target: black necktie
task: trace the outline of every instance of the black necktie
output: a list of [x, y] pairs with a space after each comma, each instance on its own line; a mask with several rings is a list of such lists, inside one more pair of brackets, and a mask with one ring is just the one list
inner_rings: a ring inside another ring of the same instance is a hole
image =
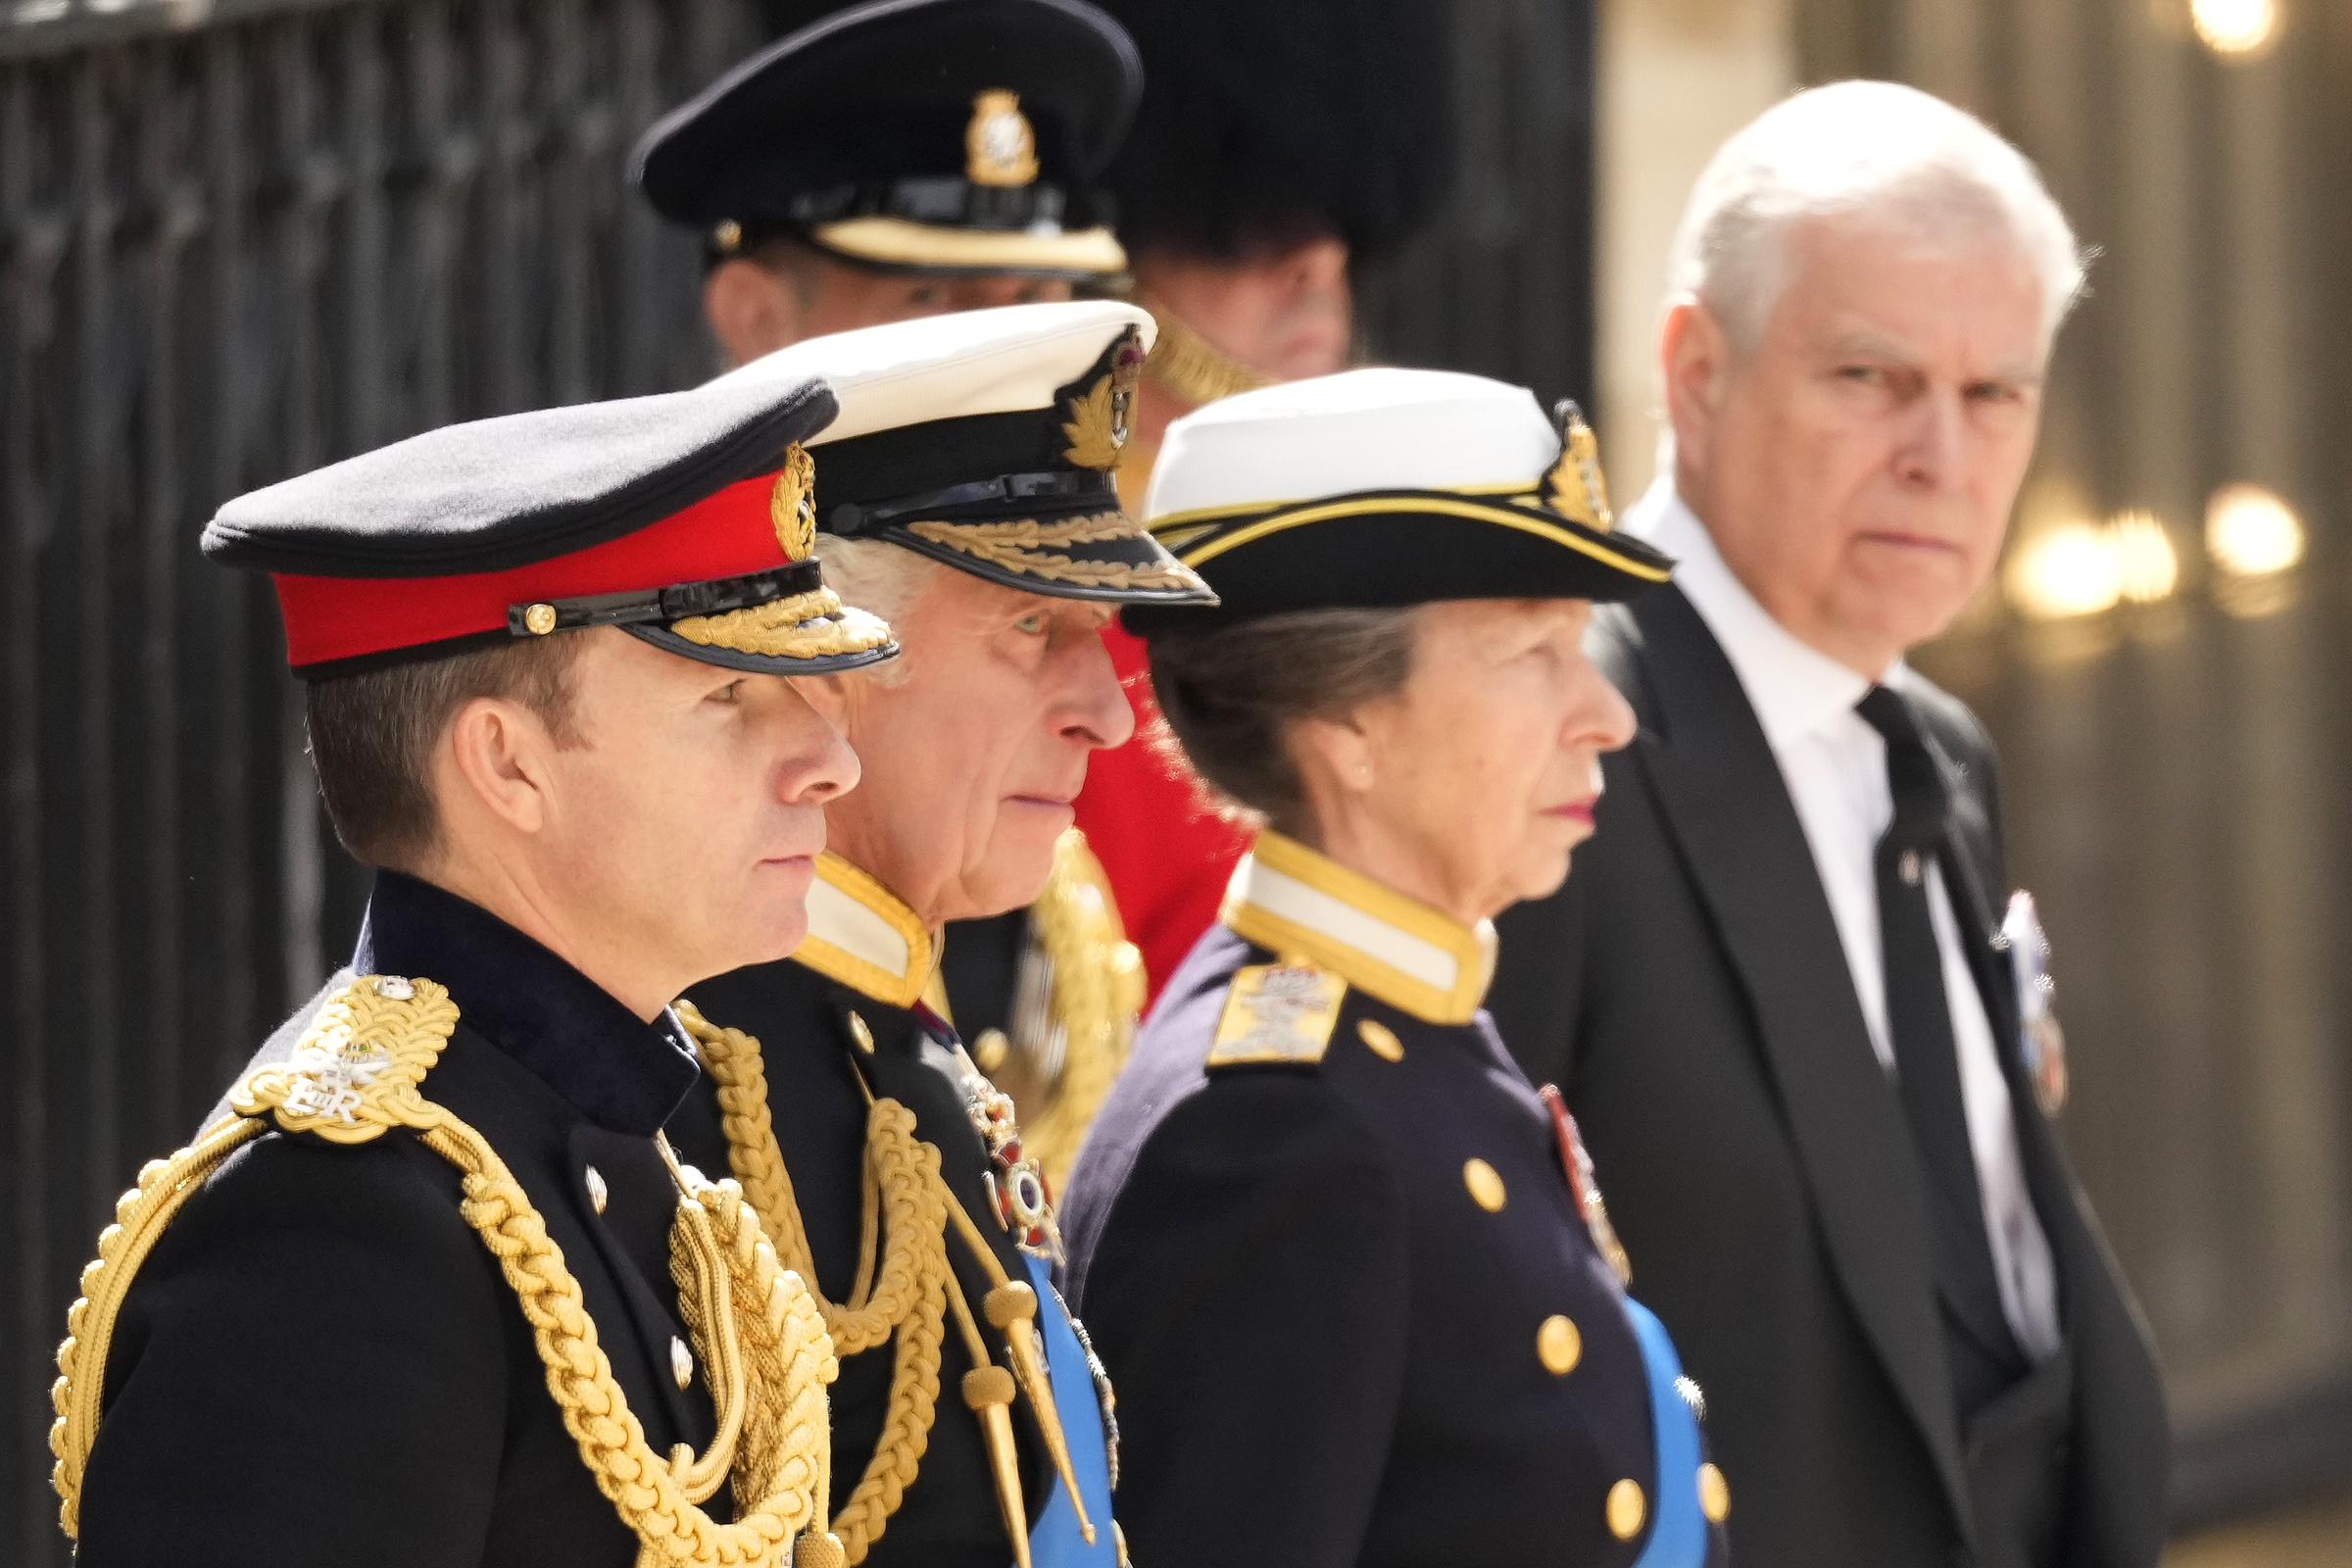
[[1888, 1023], [1899, 1094], [1926, 1180], [1937, 1282], [1945, 1304], [1952, 1376], [1963, 1418], [2003, 1388], [2027, 1365], [2003, 1315], [1966, 1116], [1950, 1005], [1931, 910], [1929, 875], [1947, 844], [1951, 802], [1907, 700], [1884, 686], [1873, 686], [1856, 710], [1884, 738], [1894, 815], [1875, 854]]

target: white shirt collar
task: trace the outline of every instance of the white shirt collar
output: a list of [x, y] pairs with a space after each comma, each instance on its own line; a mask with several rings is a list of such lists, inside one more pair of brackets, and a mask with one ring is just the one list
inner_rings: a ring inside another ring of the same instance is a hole
[[[1818, 734], [1851, 712], [1873, 683], [1798, 639], [1763, 607], [1724, 561], [1705, 525], [1676, 492], [1670, 477], [1661, 475], [1622, 520], [1622, 529], [1678, 558], [1674, 580], [1694, 607], [1734, 667], [1768, 741], [1776, 752], [1795, 739]], [[1908, 674], [1900, 661], [1884, 676], [1884, 683], [1900, 686]]]

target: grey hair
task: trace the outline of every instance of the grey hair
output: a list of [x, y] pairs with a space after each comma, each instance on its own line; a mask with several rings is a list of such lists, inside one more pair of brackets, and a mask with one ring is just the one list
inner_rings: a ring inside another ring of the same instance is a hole
[[[819, 533], [815, 550], [828, 585], [847, 603], [888, 620], [906, 643], [904, 621], [915, 604], [947, 565], [915, 551], [884, 540], [849, 538]], [[910, 673], [910, 650], [869, 671], [869, 678], [887, 686], [900, 683]]]
[[1694, 297], [1713, 313], [1740, 353], [1754, 348], [1788, 279], [1784, 245], [1788, 229], [1807, 220], [1856, 218], [1930, 241], [1991, 233], [2011, 241], [2042, 276], [2047, 342], [2082, 294], [2087, 261], [2070, 223], [2029, 159], [1978, 119], [1921, 90], [1891, 82], [1849, 80], [1803, 91], [1780, 102], [1731, 137], [1717, 152], [1693, 186], [1669, 254], [1667, 303]]
[[1288, 732], [1298, 720], [1334, 716], [1400, 690], [1410, 673], [1418, 609], [1320, 609], [1271, 615], [1235, 624], [1175, 624], [1153, 631], [1148, 646], [1153, 688], [1167, 732], [1157, 743], [1210, 789], [1230, 815], [1296, 835], [1306, 827], [1307, 800]]

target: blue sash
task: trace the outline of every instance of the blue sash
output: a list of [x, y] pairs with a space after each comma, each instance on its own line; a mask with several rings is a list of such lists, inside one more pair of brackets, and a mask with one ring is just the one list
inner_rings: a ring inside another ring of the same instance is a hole
[[1647, 1544], [1633, 1568], [1704, 1568], [1710, 1544], [1709, 1527], [1701, 1511], [1697, 1478], [1703, 1455], [1695, 1414], [1675, 1386], [1683, 1371], [1667, 1330], [1644, 1306], [1627, 1297], [1623, 1306], [1640, 1342], [1649, 1390], [1655, 1451], [1652, 1529]]
[[1106, 1434], [1089, 1360], [1070, 1325], [1061, 1299], [1053, 1286], [1050, 1268], [1039, 1258], [1025, 1257], [1040, 1305], [1038, 1322], [1054, 1397], [1088, 1518], [1097, 1531], [1094, 1544], [1087, 1544], [1067, 1492], [1056, 1477], [1046, 1506], [1032, 1524], [1030, 1544], [1033, 1568], [1116, 1568], [1118, 1554], [1113, 1532]]

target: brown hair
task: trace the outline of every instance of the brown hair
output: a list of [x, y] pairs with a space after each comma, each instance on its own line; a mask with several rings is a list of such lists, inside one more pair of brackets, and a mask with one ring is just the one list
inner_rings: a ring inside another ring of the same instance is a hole
[[1148, 648], [1155, 697], [1178, 758], [1230, 805], [1283, 832], [1297, 834], [1306, 826], [1303, 783], [1284, 732], [1296, 720], [1334, 715], [1397, 691], [1410, 673], [1416, 612], [1407, 610], [1328, 609], [1276, 614], [1233, 624], [1154, 626]]
[[436, 848], [439, 826], [432, 787], [433, 755], [456, 713], [478, 697], [518, 702], [548, 726], [560, 746], [577, 745], [569, 675], [580, 646], [574, 636], [524, 639], [473, 651], [311, 681], [306, 688], [306, 719], [312, 761], [337, 837], [354, 857], [373, 866], [413, 869]]

